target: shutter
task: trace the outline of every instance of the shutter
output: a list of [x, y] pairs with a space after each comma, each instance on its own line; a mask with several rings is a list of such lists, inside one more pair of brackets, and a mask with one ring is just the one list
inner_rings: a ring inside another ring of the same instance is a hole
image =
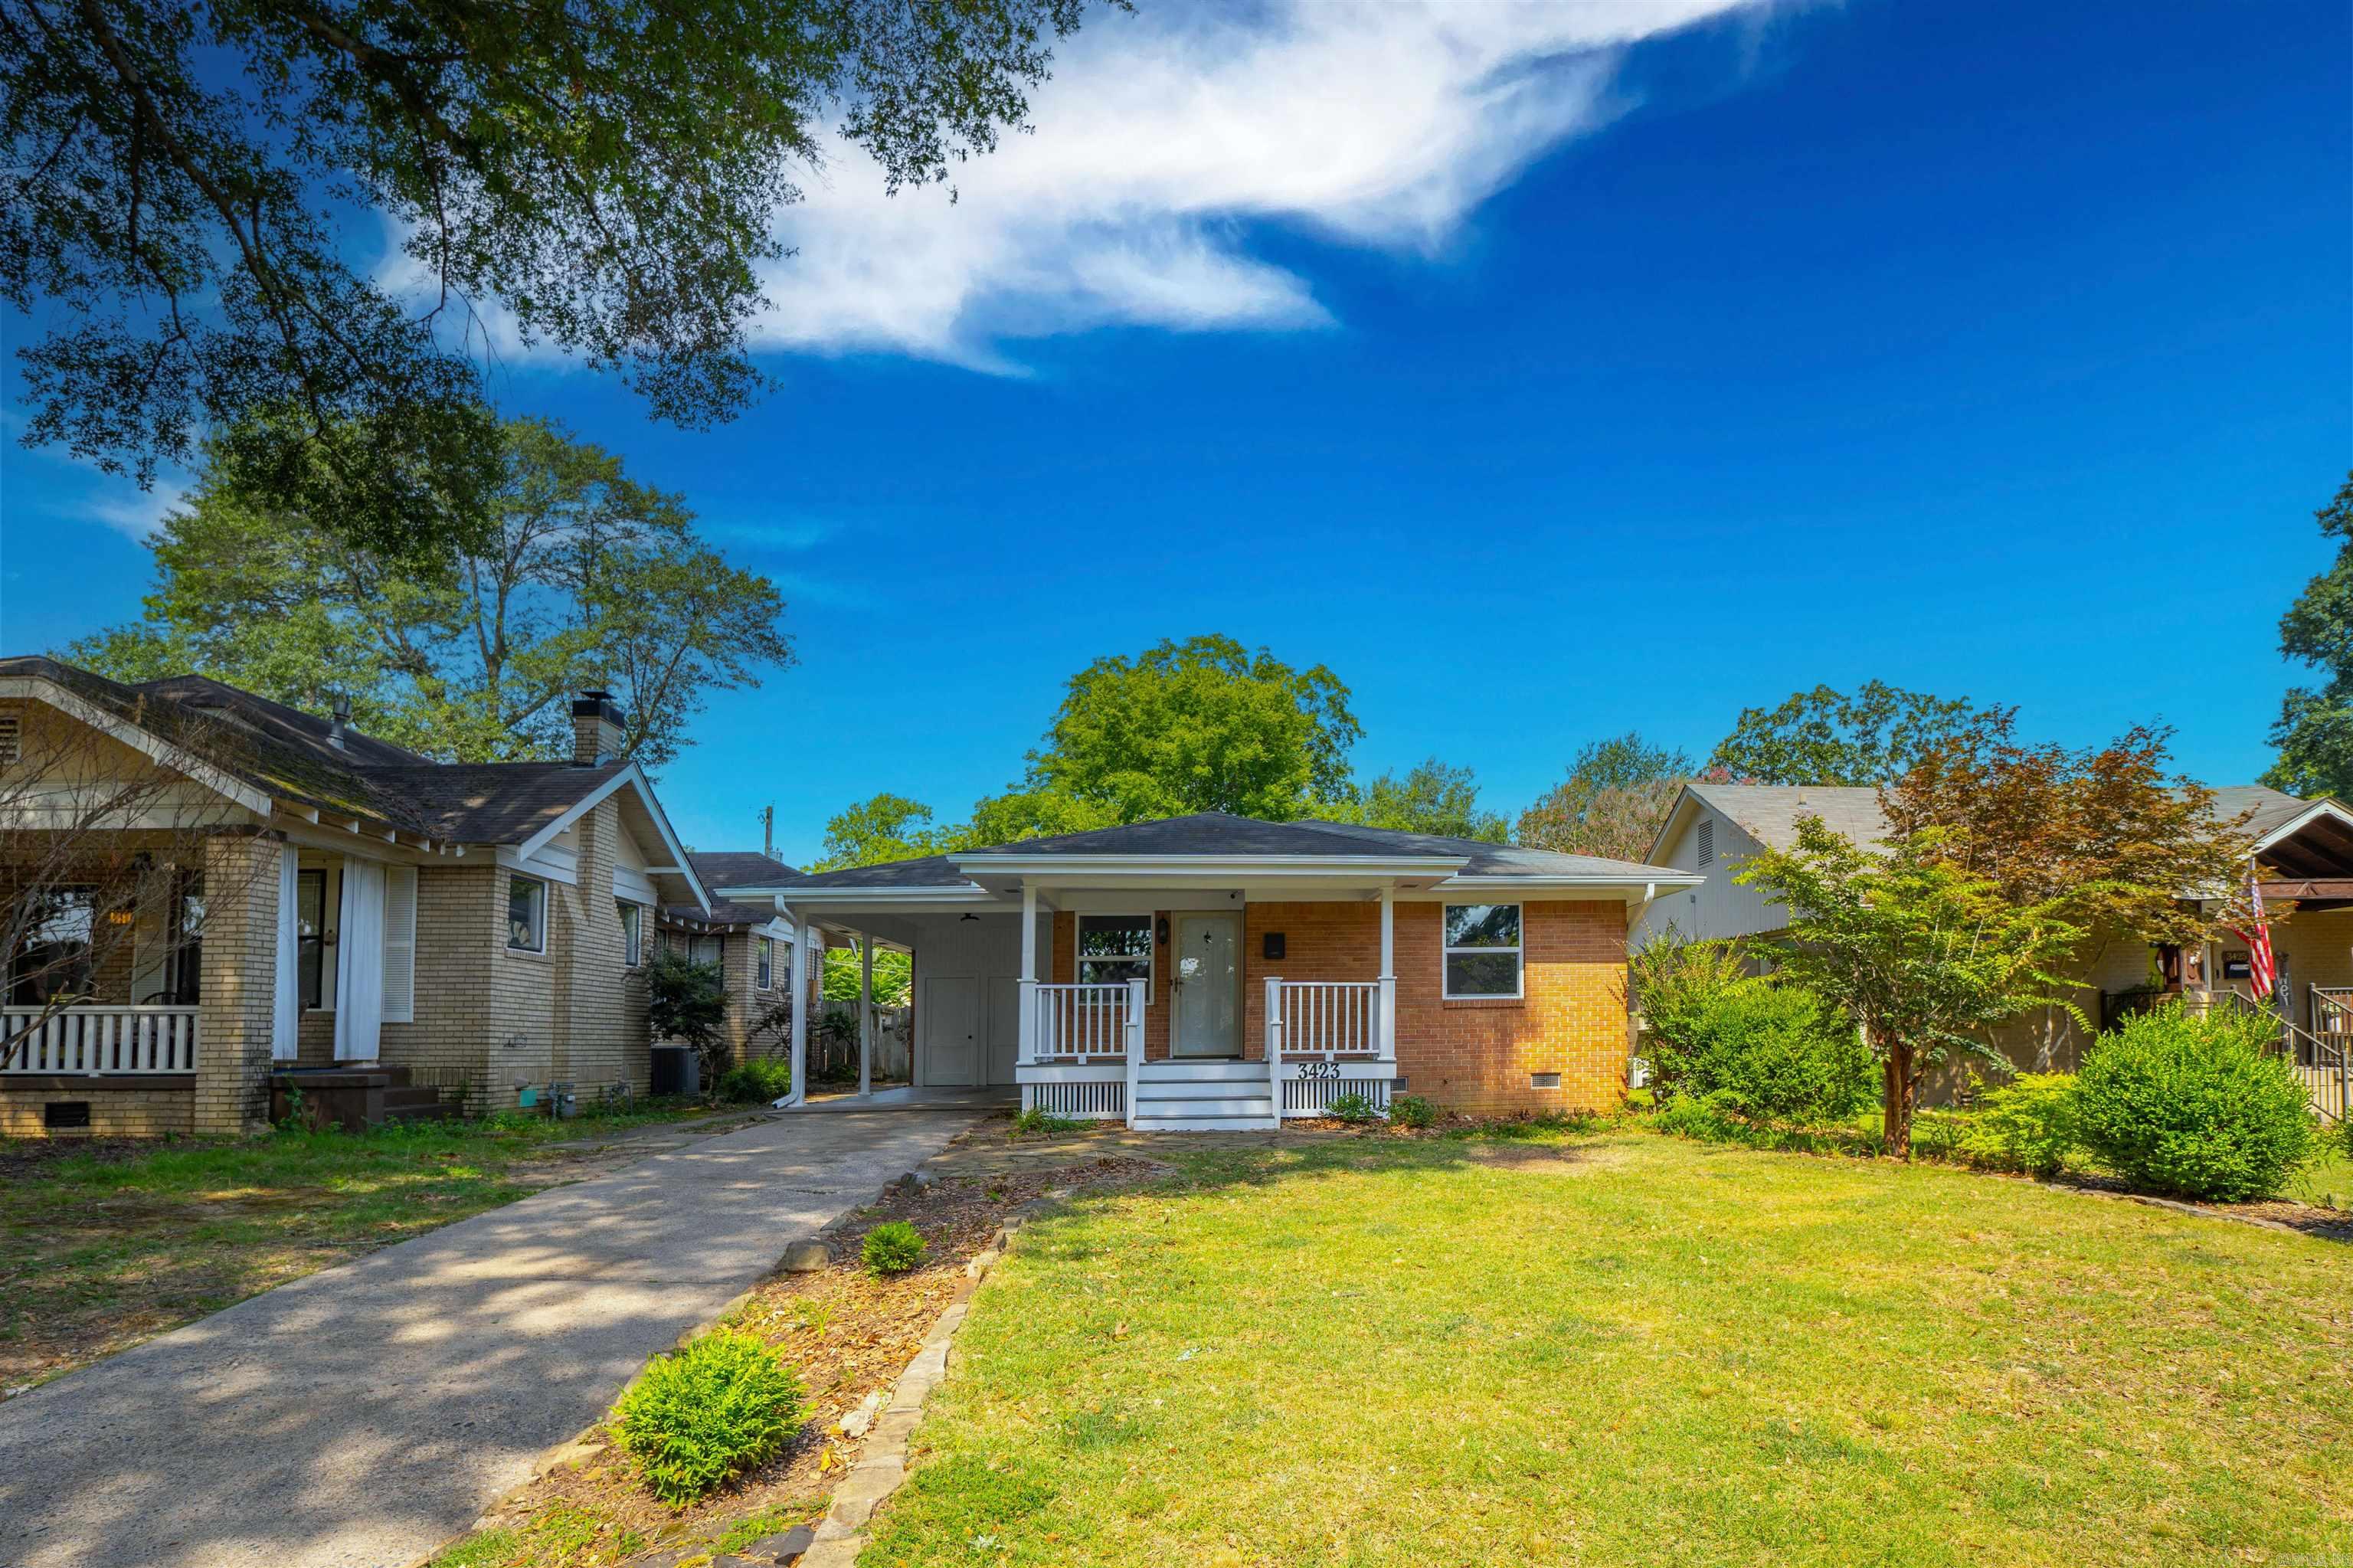
[[383, 1021], [386, 1022], [414, 1022], [417, 877], [415, 867], [395, 866], [386, 870], [383, 972]]
[[1704, 867], [1712, 863], [1715, 854], [1715, 843], [1714, 822], [1709, 819], [1702, 819], [1697, 829], [1697, 850], [1696, 862], [1698, 866]]

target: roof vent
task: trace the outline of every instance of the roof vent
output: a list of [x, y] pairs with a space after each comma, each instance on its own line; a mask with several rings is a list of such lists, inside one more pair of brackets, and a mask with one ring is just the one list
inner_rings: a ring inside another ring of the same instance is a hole
[[329, 744], [339, 749], [344, 749], [352, 715], [352, 703], [347, 694], [337, 694], [333, 704], [331, 727], [327, 737]]
[[1697, 843], [1696, 864], [1700, 867], [1710, 866], [1715, 857], [1715, 825], [1712, 819], [1702, 819], [1697, 827]]

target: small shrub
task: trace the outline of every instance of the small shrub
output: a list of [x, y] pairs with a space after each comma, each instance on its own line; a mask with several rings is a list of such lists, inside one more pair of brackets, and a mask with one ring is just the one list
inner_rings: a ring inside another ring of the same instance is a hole
[[877, 1226], [867, 1234], [861, 1249], [861, 1262], [875, 1276], [887, 1276], [908, 1272], [922, 1262], [927, 1251], [927, 1243], [913, 1224], [903, 1221], [890, 1221]]
[[1082, 1124], [1079, 1119], [1064, 1117], [1035, 1105], [1022, 1110], [1013, 1118], [1012, 1132], [1015, 1136], [1042, 1136], [1062, 1134], [1079, 1130]]
[[2074, 1075], [2064, 1074], [2021, 1074], [2009, 1084], [1987, 1093], [1978, 1109], [1957, 1118], [1956, 1153], [1968, 1161], [1995, 1169], [2047, 1176], [2062, 1170], [2066, 1157], [2077, 1148]]
[[1748, 1142], [1748, 1130], [1725, 1107], [1709, 1097], [1687, 1093], [1672, 1095], [1652, 1116], [1652, 1126], [1658, 1130], [1706, 1142]]
[[718, 1080], [713, 1090], [716, 1098], [727, 1103], [766, 1103], [788, 1095], [792, 1087], [791, 1062], [786, 1057], [753, 1057], [731, 1066]]
[[1335, 1097], [1326, 1108], [1329, 1116], [1345, 1123], [1356, 1124], [1368, 1123], [1377, 1119], [1377, 1111], [1370, 1098], [1362, 1093], [1347, 1092]]
[[1391, 1125], [1409, 1129], [1419, 1130], [1434, 1127], [1440, 1118], [1440, 1108], [1434, 1102], [1425, 1097], [1415, 1095], [1398, 1095], [1392, 1097], [1389, 1111]]
[[1747, 974], [1731, 950], [1717, 943], [1653, 943], [1631, 968], [1632, 982], [1643, 1011], [1642, 1060], [1662, 1100], [1676, 1096], [1704, 1097], [1715, 1110], [1760, 1121], [1829, 1124], [1850, 1118], [1872, 1094], [1872, 1058], [1851, 1022], [1815, 993], [1792, 983]]
[[2130, 1184], [2146, 1190], [2221, 1202], [2271, 1197], [2315, 1150], [2316, 1126], [2306, 1091], [2285, 1062], [2265, 1053], [2276, 1024], [2259, 1015], [2216, 1012], [2198, 1017], [2173, 1004], [2130, 1017], [2093, 1046], [2078, 1075], [2073, 1104], [2082, 1144]]
[[722, 1328], [650, 1362], [644, 1377], [617, 1404], [612, 1425], [620, 1446], [638, 1462], [648, 1486], [657, 1498], [677, 1509], [705, 1496], [732, 1478], [774, 1456], [802, 1425], [807, 1411], [800, 1383], [758, 1336]]

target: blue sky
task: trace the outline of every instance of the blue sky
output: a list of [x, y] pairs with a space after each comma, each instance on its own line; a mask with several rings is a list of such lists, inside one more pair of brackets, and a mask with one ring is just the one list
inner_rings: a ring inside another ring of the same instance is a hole
[[[957, 814], [1014, 778], [1071, 673], [1093, 657], [1211, 630], [1335, 670], [1354, 690], [1365, 776], [1433, 754], [1476, 768], [1492, 804], [1514, 810], [1553, 782], [1580, 742], [1631, 728], [1704, 754], [1743, 706], [1867, 679], [2020, 705], [2029, 732], [2084, 743], [2153, 717], [2177, 725], [2183, 763], [2219, 783], [2252, 779], [2288, 670], [2275, 654], [2277, 614], [2328, 554], [2309, 520], [2353, 461], [2353, 42], [2342, 5], [1851, 4], [1758, 9], [1687, 0], [1690, 26], [1662, 33], [1663, 4], [1578, 14], [1255, 9], [1208, 22], [1145, 4], [1138, 18], [1097, 17], [1037, 101], [1037, 132], [965, 175], [961, 202], [881, 198], [845, 160], [778, 226], [803, 251], [776, 273], [762, 355], [779, 388], [735, 425], [692, 434], [658, 426], [615, 384], [522, 355], [501, 376], [505, 406], [557, 416], [688, 500], [730, 552], [784, 583], [801, 661], [761, 689], [715, 700], [662, 792], [688, 841], [707, 849], [756, 844], [755, 810], [774, 800], [782, 851], [807, 857], [830, 811], [887, 788]], [[49, 454], [0, 455], [0, 644], [43, 649], [133, 613], [149, 568], [135, 535], [161, 503]]]

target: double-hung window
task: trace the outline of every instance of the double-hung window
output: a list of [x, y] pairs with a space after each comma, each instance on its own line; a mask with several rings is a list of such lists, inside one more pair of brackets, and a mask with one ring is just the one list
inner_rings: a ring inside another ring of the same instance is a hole
[[762, 991], [773, 990], [773, 974], [774, 943], [770, 938], [759, 938], [756, 946], [756, 987]]
[[1154, 948], [1153, 920], [1149, 915], [1082, 915], [1077, 917], [1076, 980], [1082, 984], [1109, 984], [1141, 979], [1146, 982], [1147, 1006], [1150, 1000]]
[[44, 1006], [58, 997], [86, 998], [91, 991], [93, 943], [98, 914], [95, 887], [52, 885], [24, 894], [26, 906], [20, 917], [22, 933], [11, 979], [9, 1002], [22, 1006]]
[[1523, 996], [1522, 907], [1514, 904], [1444, 906], [1443, 996], [1448, 999], [1514, 999]]
[[324, 916], [326, 903], [326, 873], [322, 868], [298, 871], [297, 910], [298, 967], [301, 1005], [304, 1010], [319, 1010], [328, 1005], [325, 990], [328, 970], [322, 959], [326, 938]]
[[723, 968], [723, 939], [717, 936], [697, 936], [690, 938], [688, 948], [689, 960], [696, 965], [715, 968]]
[[625, 967], [633, 969], [640, 966], [643, 957], [642, 939], [644, 909], [642, 906], [624, 901], [617, 901], [617, 907], [623, 940]]
[[545, 952], [546, 885], [533, 878], [514, 874], [510, 883], [508, 948], [512, 950], [537, 953]]

